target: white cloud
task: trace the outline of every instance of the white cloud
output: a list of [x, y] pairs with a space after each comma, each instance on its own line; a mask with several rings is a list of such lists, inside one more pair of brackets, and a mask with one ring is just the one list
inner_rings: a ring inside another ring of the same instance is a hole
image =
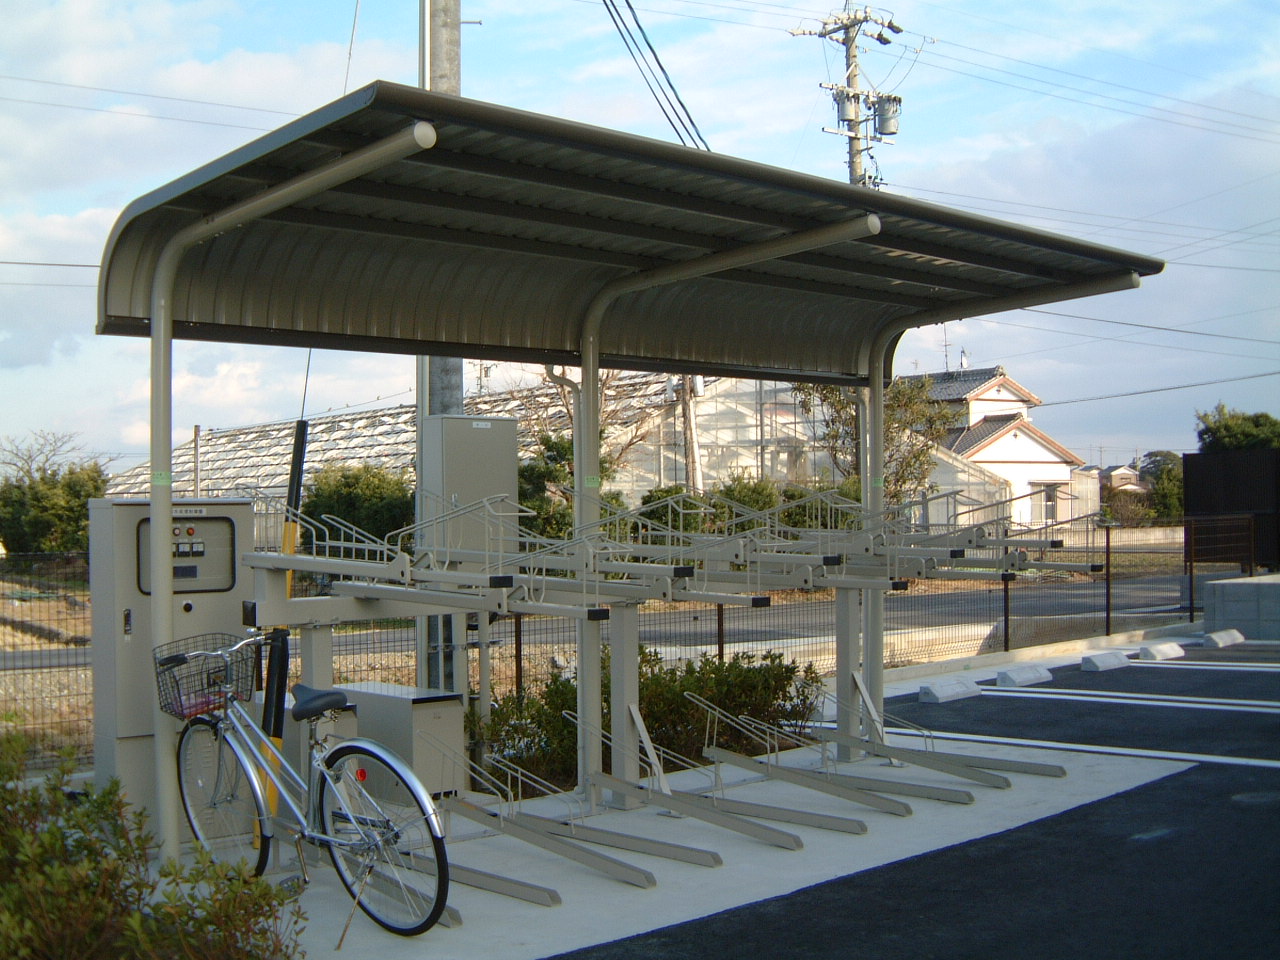
[[[950, 67], [987, 76], [986, 82], [927, 66], [929, 45], [909, 73], [910, 48], [873, 45], [864, 58], [872, 82], [891, 77], [905, 99], [901, 136], [875, 151], [888, 180], [1002, 203], [936, 196], [943, 204], [975, 202], [996, 216], [1157, 254], [1192, 236], [1243, 228], [1280, 215], [1280, 166], [1275, 145], [1221, 136], [1014, 89], [1025, 81], [966, 63]], [[8, 75], [295, 112], [312, 109], [341, 95], [352, 12], [350, 2], [246, 4], [225, 0], [49, 0], [8, 10], [0, 50]], [[1280, 118], [1280, 31], [1275, 6], [1258, 0], [1201, 6], [1183, 0], [1028, 4], [1011, 0], [976, 7], [907, 1], [893, 15], [911, 32], [939, 37], [940, 52], [1048, 79], [1130, 97], [1114, 83], [1202, 101], [1210, 111]], [[0, 259], [95, 263], [118, 210], [130, 200], [258, 135], [230, 125], [273, 129], [289, 118], [280, 115], [0, 79], [0, 207]], [[834, 119], [820, 84], [839, 66], [839, 47], [816, 39], [787, 37], [781, 17], [752, 16], [775, 29], [673, 17], [689, 7], [653, 0], [669, 14], [640, 13], [692, 114], [716, 151], [844, 179], [844, 141], [819, 132]], [[89, 288], [16, 286], [20, 283], [93, 283], [92, 271], [0, 267], [0, 372], [6, 391], [0, 436], [41, 428], [82, 431], [94, 449], [146, 451], [146, 343], [94, 336], [94, 293]], [[674, 139], [599, 5], [560, 0], [530, 4], [469, 0], [463, 36], [464, 94], [670, 140]], [[1093, 341], [975, 320], [947, 328], [952, 365], [963, 345], [976, 362], [1001, 362], [1042, 397], [1060, 399], [1229, 377], [1264, 367], [1280, 350], [1205, 340], [1201, 354], [1153, 348], [1157, 341], [1187, 345], [1190, 338]], [[194, 423], [222, 426], [298, 415], [306, 354], [206, 344], [176, 346], [175, 433], [185, 439]], [[1068, 311], [1103, 317], [1275, 338], [1272, 274], [1173, 267], [1135, 292], [1067, 306]], [[1078, 448], [1090, 442], [1182, 449], [1191, 443], [1191, 411], [1224, 400], [1248, 409], [1274, 409], [1274, 381], [1254, 381], [1177, 393], [1044, 409], [1036, 421]], [[411, 359], [318, 352], [307, 391], [308, 413], [371, 401], [404, 402], [413, 379]], [[414, 82], [417, 9], [365, 4], [350, 69], [351, 89], [377, 78]], [[1273, 268], [1276, 241], [1271, 234], [1196, 253], [1193, 260]], [[940, 331], [908, 336], [899, 352], [899, 370], [940, 368]], [[1095, 323], [1015, 314], [1006, 319], [1116, 336], [1127, 332]], [[956, 43], [1076, 73], [1074, 79], [956, 47]], [[1252, 310], [1242, 318], [1204, 325], [1206, 318]], [[133, 118], [95, 111], [119, 108], [153, 115]], [[745, 19], [745, 6], [708, 15]], [[797, 16], [826, 10], [796, 5]], [[1255, 359], [1214, 356], [1237, 350]]]

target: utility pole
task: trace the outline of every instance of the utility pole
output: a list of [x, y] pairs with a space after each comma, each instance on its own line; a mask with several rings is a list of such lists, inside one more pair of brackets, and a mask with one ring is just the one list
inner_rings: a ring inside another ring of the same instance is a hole
[[[419, 86], [425, 89], [455, 95], [460, 94], [460, 0], [420, 0]], [[419, 357], [417, 375], [419, 398], [420, 414], [459, 414], [463, 413], [464, 361], [461, 357]]]
[[[882, 95], [875, 91], [865, 94], [860, 89], [858, 42], [860, 37], [865, 36], [883, 45], [894, 42], [885, 32], [900, 34], [903, 30], [890, 17], [877, 15], [869, 6], [854, 10], [846, 3], [844, 12], [828, 17], [817, 30], [791, 30], [793, 36], [816, 36], [841, 44], [844, 48], [845, 75], [842, 82], [837, 84], [823, 83], [822, 87], [831, 91], [840, 128], [823, 128], [827, 132], [848, 137], [848, 165], [850, 182], [856, 185], [876, 187], [880, 178], [866, 174], [863, 155], [869, 151], [869, 141], [880, 141], [897, 133], [901, 98], [890, 94]], [[864, 133], [863, 125], [873, 121], [875, 130]], [[880, 28], [876, 34], [870, 34], [871, 25]], [[871, 113], [864, 118], [864, 107]]]
[[[890, 17], [876, 15], [869, 6], [854, 10], [847, 1], [843, 12], [826, 18], [818, 30], [792, 30], [794, 36], [816, 36], [844, 45], [845, 75], [841, 84], [821, 84], [832, 93], [840, 129], [823, 128], [827, 132], [848, 137], [848, 163], [850, 184], [876, 188], [880, 178], [867, 175], [862, 157], [869, 149], [866, 141], [879, 140], [896, 133], [901, 100], [894, 95], [863, 94], [860, 89], [858, 40], [865, 30], [868, 37], [884, 45], [894, 42], [884, 33], [899, 34], [903, 31]], [[860, 636], [837, 638], [837, 701], [841, 704], [837, 724], [845, 733], [855, 733], [858, 719], [869, 736], [875, 728], [875, 706], [883, 701], [882, 663], [869, 660], [864, 646], [873, 637], [884, 637], [884, 590], [858, 590]], [[856, 387], [856, 403], [859, 428], [859, 471], [864, 505], [873, 486], [884, 479], [873, 475], [871, 450], [872, 388]], [[875, 133], [863, 134], [863, 106], [874, 113]], [[850, 604], [852, 591], [836, 591], [838, 604]], [[837, 623], [849, 623], [854, 615], [852, 608], [837, 616]], [[850, 747], [840, 746], [837, 759], [852, 759]], [[871, 24], [880, 28], [874, 36], [870, 34]]]
[[[415, 519], [420, 522], [434, 515], [436, 507], [430, 503], [422, 479], [429, 454], [425, 442], [425, 421], [429, 414], [463, 414], [464, 359], [452, 357], [418, 356], [416, 360], [416, 468]], [[419, 87], [456, 95], [460, 93], [460, 0], [419, 0]], [[447, 615], [415, 618], [416, 684], [420, 687], [453, 689], [461, 683], [465, 693], [465, 681], [458, 678], [454, 669], [454, 644], [466, 639], [464, 618]]]

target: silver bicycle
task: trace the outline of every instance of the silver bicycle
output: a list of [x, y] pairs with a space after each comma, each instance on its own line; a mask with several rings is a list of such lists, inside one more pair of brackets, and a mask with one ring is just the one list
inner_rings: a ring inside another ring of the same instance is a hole
[[276, 824], [291, 834], [301, 866], [301, 883], [308, 882], [303, 844], [326, 846], [342, 883], [364, 913], [386, 929], [404, 936], [420, 934], [435, 924], [445, 908], [449, 879], [442, 824], [430, 796], [408, 765], [382, 745], [364, 738], [341, 740], [317, 735], [317, 722], [348, 704], [344, 691], [293, 687], [292, 719], [308, 723], [309, 769], [304, 779], [247, 710], [259, 671], [260, 647], [287, 643], [287, 629], [240, 637], [224, 634], [206, 634], [160, 645], [155, 652], [158, 691], [164, 711], [185, 721], [177, 746], [178, 779], [184, 811], [196, 839], [220, 862], [246, 862], [260, 876], [267, 867]]

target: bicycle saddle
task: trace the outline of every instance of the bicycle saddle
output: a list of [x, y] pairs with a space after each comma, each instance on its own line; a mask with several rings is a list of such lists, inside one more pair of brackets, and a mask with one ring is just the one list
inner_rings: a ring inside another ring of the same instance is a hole
[[292, 690], [294, 701], [291, 711], [292, 717], [298, 721], [313, 719], [328, 711], [344, 708], [348, 702], [347, 696], [344, 691], [333, 689], [314, 689], [300, 683], [294, 686]]

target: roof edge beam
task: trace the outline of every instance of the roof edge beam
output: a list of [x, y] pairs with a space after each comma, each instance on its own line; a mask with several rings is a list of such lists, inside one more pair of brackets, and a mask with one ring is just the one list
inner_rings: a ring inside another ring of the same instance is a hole
[[[344, 182], [375, 171], [436, 144], [436, 131], [429, 123], [419, 121], [398, 132], [202, 218], [176, 231], [165, 243], [156, 261], [151, 290], [150, 395], [150, 572], [152, 589], [149, 609], [154, 644], [173, 639], [173, 573], [169, 545], [172, 510], [172, 385], [173, 297], [179, 266], [185, 254], [198, 244]], [[153, 711], [159, 841], [172, 855], [179, 848], [177, 775], [172, 766], [173, 737], [161, 735], [172, 726], [156, 704]]]

